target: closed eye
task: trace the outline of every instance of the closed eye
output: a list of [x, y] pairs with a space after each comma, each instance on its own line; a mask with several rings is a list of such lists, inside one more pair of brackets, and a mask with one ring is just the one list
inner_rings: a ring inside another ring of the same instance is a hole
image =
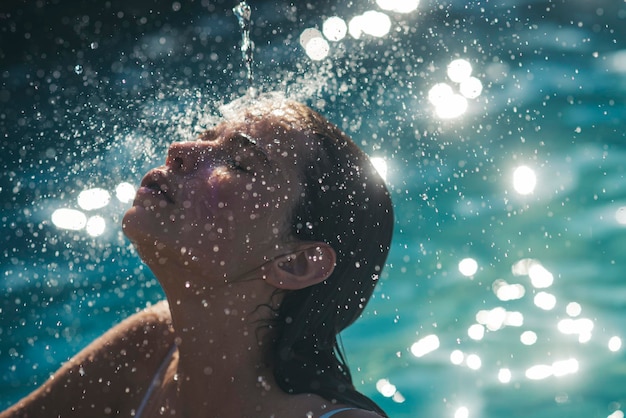
[[227, 160], [226, 159], [226, 164], [232, 169], [245, 172], [247, 173], [251, 172], [251, 167], [243, 163], [237, 158], [231, 158]]

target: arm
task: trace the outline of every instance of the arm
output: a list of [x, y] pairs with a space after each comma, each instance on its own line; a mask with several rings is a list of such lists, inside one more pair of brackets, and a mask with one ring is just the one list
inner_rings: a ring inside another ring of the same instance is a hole
[[135, 314], [114, 327], [89, 345], [66, 363], [47, 381], [39, 388], [10, 408], [0, 414], [0, 418], [29, 417], [74, 417], [118, 415], [129, 416], [132, 409], [137, 407], [154, 374], [161, 364], [174, 342], [168, 305], [163, 301], [154, 306]]

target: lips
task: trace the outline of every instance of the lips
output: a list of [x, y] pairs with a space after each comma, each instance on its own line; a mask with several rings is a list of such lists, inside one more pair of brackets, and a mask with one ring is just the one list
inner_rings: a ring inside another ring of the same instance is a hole
[[169, 183], [166, 174], [162, 170], [158, 169], [153, 169], [144, 177], [141, 183], [141, 187], [151, 190], [155, 194], [162, 197], [170, 203], [175, 203], [173, 197], [172, 188]]

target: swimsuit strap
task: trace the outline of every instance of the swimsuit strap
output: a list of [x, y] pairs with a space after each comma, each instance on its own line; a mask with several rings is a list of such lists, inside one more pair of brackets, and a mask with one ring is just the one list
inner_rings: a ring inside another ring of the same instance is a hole
[[135, 414], [135, 418], [141, 418], [148, 403], [154, 392], [157, 387], [161, 385], [164, 375], [168, 367], [169, 367], [170, 361], [177, 349], [176, 344], [173, 344], [165, 358], [157, 371], [153, 377], [149, 386]]
[[319, 418], [329, 418], [334, 415], [340, 412], [348, 410], [353, 410], [358, 408], [352, 408], [348, 407], [346, 408], [342, 408], [331, 411], [328, 412], [320, 416]]

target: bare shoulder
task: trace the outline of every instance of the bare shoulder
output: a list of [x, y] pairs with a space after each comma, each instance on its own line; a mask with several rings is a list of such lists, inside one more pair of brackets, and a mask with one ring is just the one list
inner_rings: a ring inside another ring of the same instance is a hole
[[142, 310], [126, 319], [102, 336], [114, 340], [121, 338], [123, 339], [127, 336], [136, 334], [155, 338], [168, 340], [168, 347], [173, 340], [173, 331], [171, 318], [168, 303], [164, 300]]
[[63, 417], [72, 417], [104, 415], [134, 406], [144, 393], [156, 371], [167, 358], [174, 343], [174, 335], [168, 306], [166, 302], [160, 302], [125, 319], [90, 344], [69, 360], [47, 381], [40, 387], [8, 410], [0, 414], [0, 418], [23, 416], [40, 416], [45, 413]]
[[93, 342], [69, 361], [69, 363], [84, 362], [91, 362], [102, 359], [125, 358], [126, 361], [135, 359], [150, 362], [150, 358], [159, 357], [159, 353], [168, 351], [174, 340], [169, 308], [166, 301], [162, 301], [127, 318], [112, 328]]
[[174, 343], [174, 337], [169, 308], [166, 301], [162, 301], [127, 318], [98, 338], [68, 362], [69, 367], [75, 366], [76, 364], [89, 365], [91, 369], [104, 375], [114, 367], [116, 376], [132, 384], [140, 384], [143, 377], [142, 371], [152, 376], [152, 370], [159, 367], [163, 359], [169, 351]]

